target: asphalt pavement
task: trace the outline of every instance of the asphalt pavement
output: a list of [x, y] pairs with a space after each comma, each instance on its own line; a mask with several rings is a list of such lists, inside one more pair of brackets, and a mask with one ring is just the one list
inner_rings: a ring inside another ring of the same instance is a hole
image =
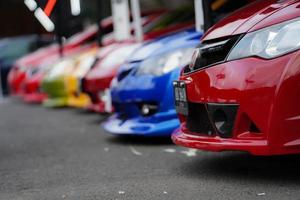
[[276, 200], [291, 199], [295, 200], [300, 199], [300, 156], [258, 157], [238, 152], [213, 153], [193, 150], [175, 146], [169, 139], [153, 138], [118, 137], [107, 134], [101, 129], [100, 124], [105, 118], [97, 114], [93, 114], [74, 109], [47, 109], [37, 105], [28, 105], [16, 99], [7, 99], [0, 104], [0, 200], [53, 200], [66, 199], [95, 200], [134, 199], [138, 200], [149, 199], [191, 200], [196, 199], [269, 199]]

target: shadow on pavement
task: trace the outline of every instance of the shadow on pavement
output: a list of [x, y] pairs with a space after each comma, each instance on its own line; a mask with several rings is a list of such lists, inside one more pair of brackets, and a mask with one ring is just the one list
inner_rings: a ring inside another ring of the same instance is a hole
[[107, 142], [112, 144], [123, 145], [147, 145], [151, 146], [162, 145], [174, 145], [170, 137], [150, 137], [132, 136], [112, 136], [107, 138]]
[[200, 177], [206, 176], [207, 178], [211, 178], [220, 180], [225, 179], [233, 179], [257, 182], [258, 181], [264, 181], [268, 182], [272, 184], [281, 184], [284, 182], [300, 184], [300, 155], [275, 156], [269, 157], [265, 157], [253, 156], [249, 154], [245, 153], [227, 152], [222, 153], [208, 153], [203, 157], [199, 157], [194, 159], [189, 162], [185, 162], [183, 166], [182, 164], [180, 170], [188, 176], [202, 178]]
[[100, 115], [97, 113], [93, 112], [86, 109], [77, 108], [79, 109], [75, 108], [74, 109], [75, 114], [84, 115], [98, 115], [96, 114]]

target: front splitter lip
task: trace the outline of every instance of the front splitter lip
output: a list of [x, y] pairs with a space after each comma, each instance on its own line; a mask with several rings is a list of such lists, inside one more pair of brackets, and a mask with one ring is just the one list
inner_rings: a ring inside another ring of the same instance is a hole
[[90, 100], [88, 96], [84, 94], [82, 94], [77, 97], [78, 96], [67, 96], [63, 97], [49, 98], [44, 101], [43, 104], [46, 107], [54, 107], [52, 108], [59, 107], [70, 107], [79, 108], [83, 108], [87, 107], [90, 103]]
[[86, 110], [97, 113], [104, 114], [109, 114], [114, 112], [114, 109], [112, 109], [112, 112], [107, 112], [105, 108], [105, 103], [100, 101], [101, 102], [96, 103], [92, 103], [87, 106], [86, 105]]
[[48, 98], [47, 94], [43, 93], [33, 93], [29, 94], [25, 94], [23, 97], [23, 100], [27, 103], [35, 103], [40, 104]]
[[51, 108], [65, 107], [68, 106], [68, 97], [62, 97], [60, 98], [50, 98], [46, 100], [43, 102], [43, 106]]
[[222, 138], [218, 136], [205, 136], [194, 134], [188, 134], [183, 132], [182, 130], [178, 129], [172, 135], [172, 139], [175, 144], [186, 147], [191, 148], [199, 149], [201, 150], [218, 152], [225, 151], [241, 151], [248, 152], [254, 155], [270, 155], [271, 153], [268, 145], [268, 141], [264, 139], [257, 140], [245, 139], [228, 139]]
[[142, 117], [138, 117], [125, 120], [118, 119], [116, 114], [115, 114], [102, 124], [103, 128], [108, 132], [115, 135], [134, 135], [138, 136], [157, 137], [170, 137], [170, 136], [175, 129], [179, 127], [179, 120], [176, 118], [172, 118], [167, 120], [157, 121], [146, 120]]
[[95, 103], [88, 105], [86, 108], [86, 110], [93, 112], [100, 113], [104, 113], [104, 105], [100, 103]]

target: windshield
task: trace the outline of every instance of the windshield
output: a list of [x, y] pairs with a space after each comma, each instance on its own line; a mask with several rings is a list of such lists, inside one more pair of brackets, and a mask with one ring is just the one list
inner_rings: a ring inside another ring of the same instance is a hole
[[244, 6], [250, 2], [254, 1], [252, 0], [207, 0], [203, 0], [203, 4], [205, 19], [205, 30], [209, 29], [211, 26], [219, 21], [234, 11]]
[[29, 51], [32, 44], [32, 39], [28, 38], [14, 38], [6, 41], [2, 41], [5, 43], [2, 45], [1, 46], [0, 55], [0, 59], [2, 58], [9, 59], [13, 59], [17, 58], [21, 56]]
[[149, 24], [145, 26], [144, 27], [144, 32], [146, 33], [160, 30], [166, 27], [174, 25], [180, 23], [182, 23], [194, 21], [194, 9], [191, 3], [190, 5], [174, 10], [171, 11], [166, 13], [161, 16], [156, 20]]

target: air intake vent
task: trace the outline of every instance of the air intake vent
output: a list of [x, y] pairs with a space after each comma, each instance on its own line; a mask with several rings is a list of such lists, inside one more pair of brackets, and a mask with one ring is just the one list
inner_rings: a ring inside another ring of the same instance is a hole
[[189, 103], [189, 113], [187, 117], [186, 126], [189, 131], [193, 132], [207, 135], [211, 135], [215, 134], [215, 131], [212, 124], [211, 123], [208, 114], [207, 109], [205, 104], [191, 103]]
[[261, 133], [261, 131], [257, 126], [257, 125], [253, 123], [255, 122], [252, 122], [249, 128], [249, 131], [253, 133]]
[[232, 133], [235, 121], [235, 119], [239, 105], [233, 104], [216, 104], [218, 103], [208, 104], [194, 103], [188, 102], [189, 113], [186, 119], [186, 126], [189, 131], [196, 133], [212, 136], [217, 135], [223, 138], [231, 138], [233, 137]]

